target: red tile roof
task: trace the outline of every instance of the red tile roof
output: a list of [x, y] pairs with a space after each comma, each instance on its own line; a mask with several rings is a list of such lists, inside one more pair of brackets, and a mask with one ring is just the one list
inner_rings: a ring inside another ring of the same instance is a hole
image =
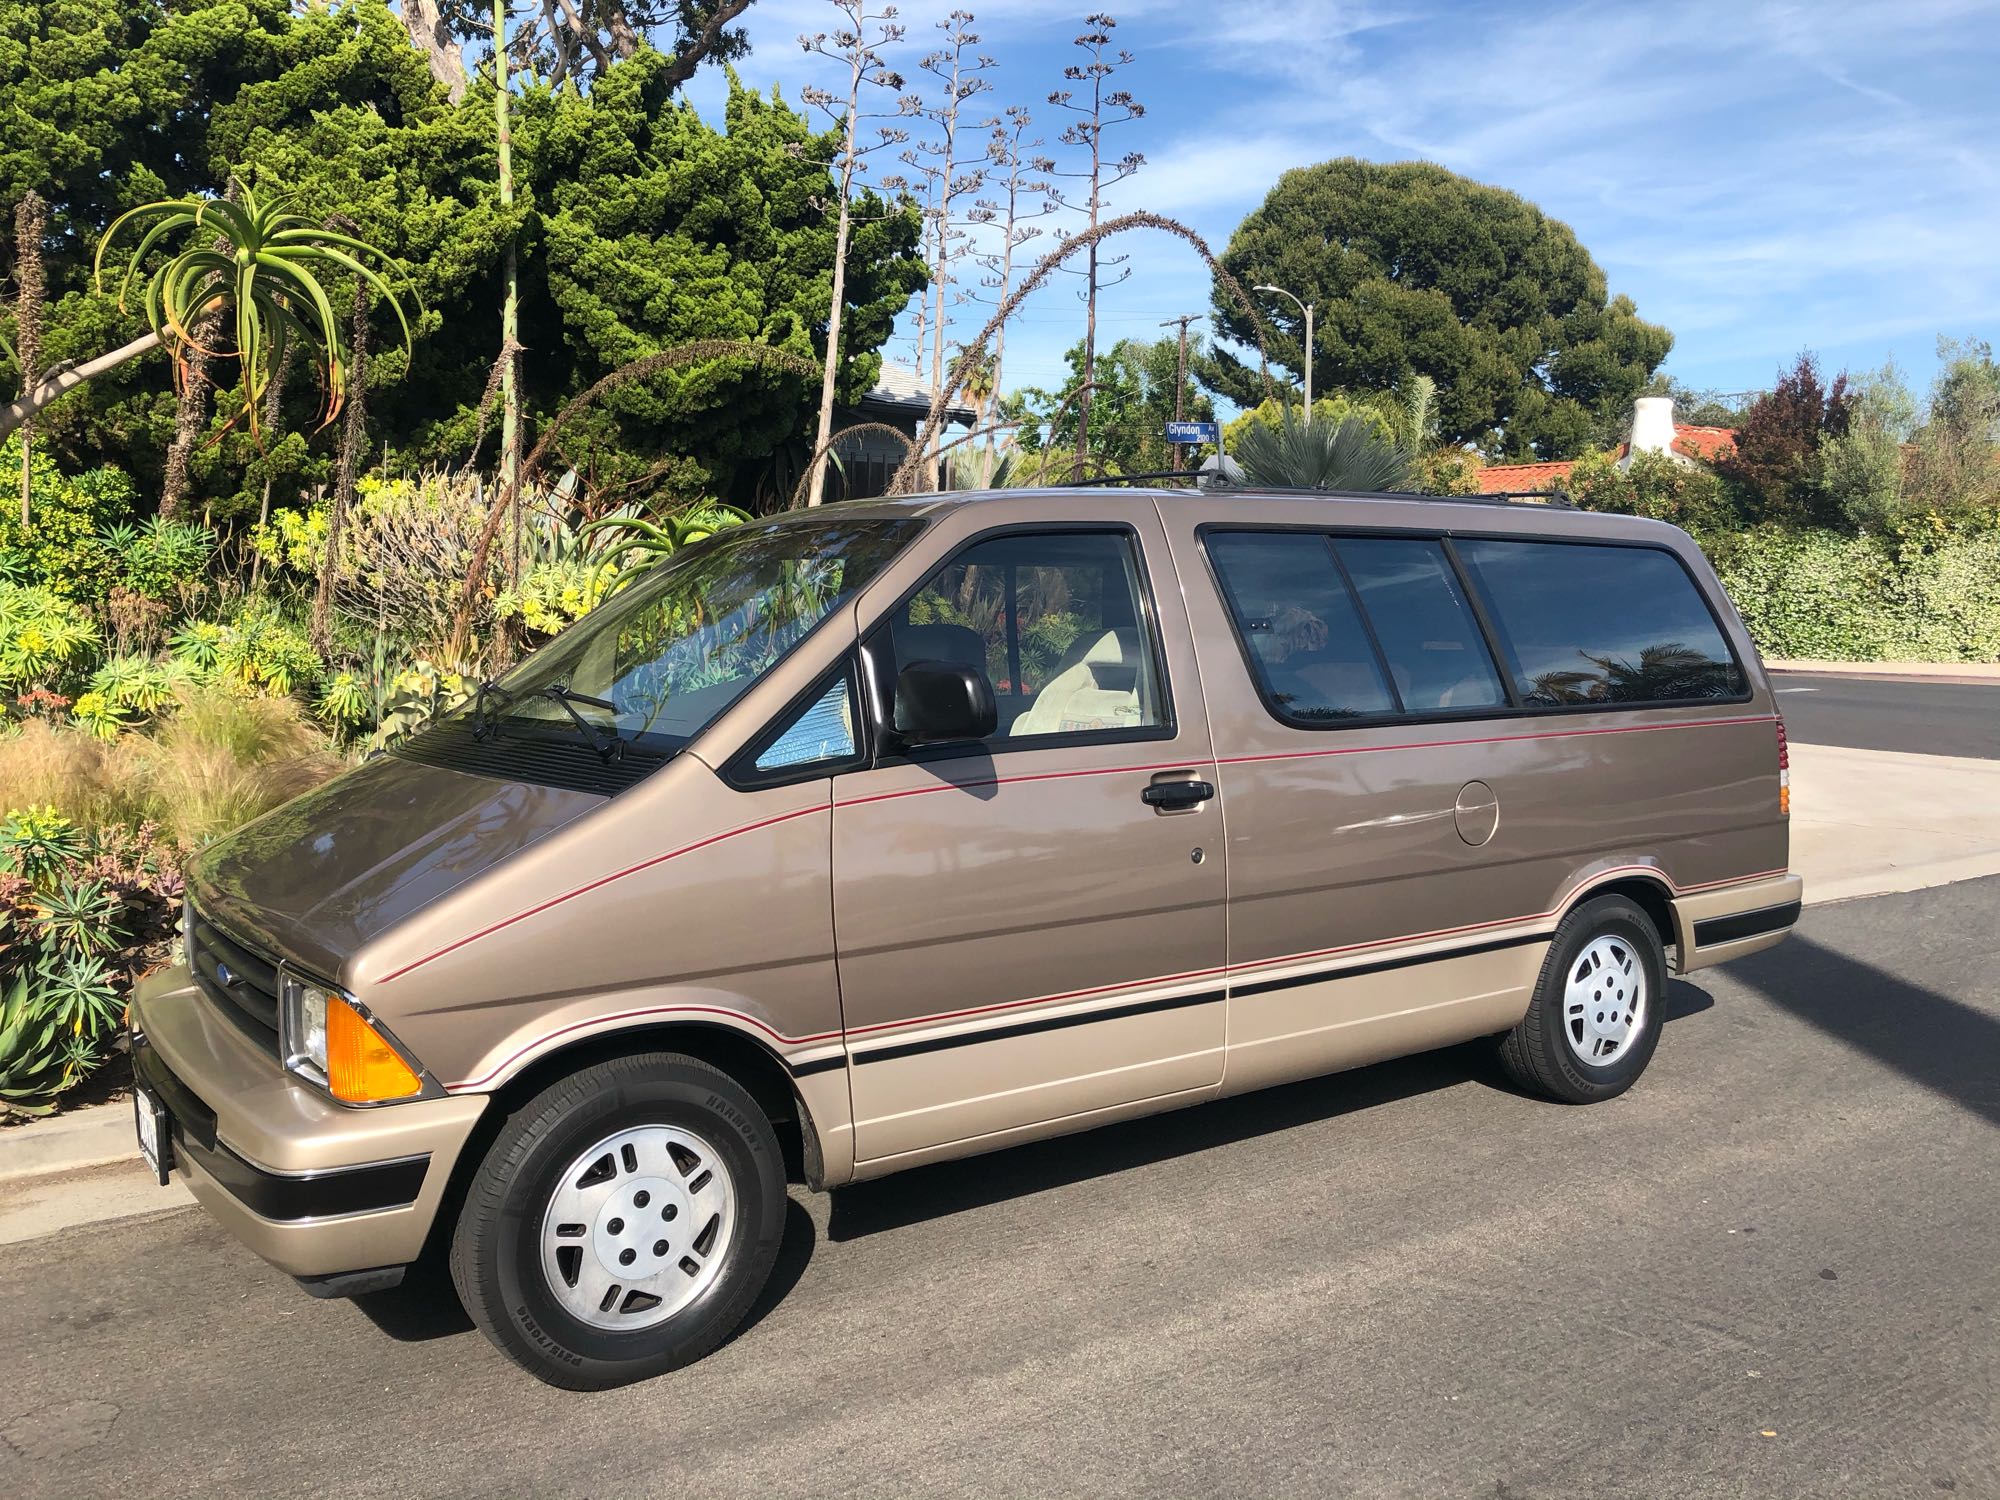
[[1570, 473], [1574, 460], [1536, 463], [1490, 465], [1479, 470], [1477, 477], [1480, 493], [1491, 494], [1550, 490]]
[[1735, 432], [1730, 428], [1676, 424], [1674, 447], [1677, 452], [1706, 461], [1713, 461], [1735, 451]]
[[[1490, 465], [1480, 470], [1478, 476], [1479, 492], [1485, 494], [1544, 491], [1555, 487], [1568, 476], [1574, 461], [1546, 462]], [[1736, 434], [1729, 428], [1675, 424], [1674, 451], [1688, 457], [1712, 463], [1734, 451]], [[1621, 444], [1616, 452], [1621, 459], [1629, 454], [1629, 444]]]

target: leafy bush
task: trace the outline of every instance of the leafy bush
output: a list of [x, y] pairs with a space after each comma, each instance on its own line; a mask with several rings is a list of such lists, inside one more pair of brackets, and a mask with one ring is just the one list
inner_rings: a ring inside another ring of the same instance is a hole
[[1411, 456], [1407, 450], [1382, 436], [1378, 426], [1358, 415], [1333, 422], [1316, 420], [1310, 427], [1287, 412], [1279, 429], [1251, 426], [1234, 453], [1248, 482], [1255, 485], [1367, 492], [1405, 489], [1411, 474]]
[[85, 669], [93, 659], [100, 639], [96, 625], [80, 607], [47, 587], [0, 583], [0, 690], [16, 691], [36, 687], [53, 688]]
[[37, 891], [56, 887], [65, 868], [88, 852], [81, 830], [52, 805], [11, 811], [0, 824], [0, 873], [17, 875]]
[[140, 527], [125, 523], [107, 529], [101, 538], [116, 560], [125, 588], [154, 602], [178, 604], [185, 611], [206, 589], [206, 571], [217, 550], [217, 536], [205, 526], [155, 517]]
[[224, 627], [215, 648], [214, 673], [224, 681], [282, 696], [317, 685], [325, 665], [303, 632], [287, 623], [274, 607], [262, 601], [245, 610], [233, 624]]
[[[91, 470], [70, 479], [62, 474], [39, 446], [30, 459], [30, 523], [23, 528], [17, 507], [0, 507], [0, 556], [11, 564], [0, 572], [35, 583], [73, 600], [100, 598], [116, 573], [116, 560], [101, 533], [130, 515], [137, 495], [131, 480], [122, 471], [107, 467]], [[18, 434], [0, 445], [0, 472], [18, 476], [22, 469]]]
[[1650, 517], [1669, 522], [1700, 536], [1725, 530], [1739, 523], [1733, 504], [1720, 479], [1709, 467], [1657, 453], [1638, 453], [1621, 469], [1617, 454], [1601, 450], [1588, 453], [1577, 460], [1562, 483], [1565, 493], [1584, 509]]
[[1878, 539], [1827, 532], [1762, 529], [1711, 539], [1711, 551], [1723, 581], [1761, 650], [1778, 657], [1866, 660], [2000, 661], [2000, 533], [1946, 533], [1930, 546], [1891, 550]]

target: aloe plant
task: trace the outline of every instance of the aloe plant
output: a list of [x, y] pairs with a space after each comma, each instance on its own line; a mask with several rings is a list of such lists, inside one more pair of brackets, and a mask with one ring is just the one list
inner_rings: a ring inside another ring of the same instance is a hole
[[194, 330], [205, 315], [219, 310], [234, 314], [233, 347], [223, 352], [240, 363], [241, 416], [258, 432], [260, 405], [289, 348], [310, 344], [317, 352], [327, 395], [324, 423], [337, 417], [346, 395], [346, 372], [333, 304], [321, 279], [330, 271], [353, 276], [390, 308], [402, 330], [406, 353], [412, 337], [401, 303], [380, 269], [391, 264], [386, 253], [352, 235], [318, 225], [289, 210], [287, 199], [244, 189], [237, 200], [191, 197], [146, 203], [114, 219], [100, 242], [95, 263], [100, 290], [106, 256], [128, 229], [138, 232], [118, 287], [122, 312], [149, 254], [179, 234], [189, 242], [146, 277], [140, 302], [150, 331], [116, 350], [67, 368], [0, 410], [0, 439], [73, 387], [156, 347], [165, 347], [181, 372], [195, 347]]
[[34, 1000], [25, 974], [18, 974], [6, 992], [0, 992], [0, 1111], [42, 1116], [54, 1110], [56, 1097], [72, 1080], [75, 1071], [67, 1040], [57, 1019]]

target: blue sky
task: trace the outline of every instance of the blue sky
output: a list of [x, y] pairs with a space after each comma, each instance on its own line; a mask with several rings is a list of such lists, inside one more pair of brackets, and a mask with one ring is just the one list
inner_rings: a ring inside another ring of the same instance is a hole
[[[1118, 148], [1143, 151], [1148, 165], [1116, 191], [1112, 208], [1161, 211], [1187, 221], [1219, 251], [1284, 169], [1347, 154], [1383, 161], [1425, 159], [1521, 194], [1572, 226], [1610, 281], [1677, 338], [1666, 370], [1692, 386], [1759, 389], [1802, 347], [1817, 350], [1827, 368], [1874, 369], [1892, 356], [1917, 384], [1931, 376], [1938, 333], [2000, 339], [2000, 0], [1691, 4], [1343, 3], [1339, 0], [1143, 0], [1113, 7], [1119, 41], [1137, 56], [1121, 79], [1149, 109], [1146, 118], [1118, 131]], [[908, 74], [937, 37], [931, 26], [955, 5], [975, 11], [984, 49], [997, 59], [993, 105], [1027, 104], [1052, 143], [1063, 123], [1043, 101], [1071, 56], [1085, 5], [1037, 0], [907, 0], [900, 7], [910, 37], [895, 64]], [[1100, 296], [1100, 337], [1158, 336], [1160, 319], [1207, 309], [1209, 277], [1192, 251], [1163, 237], [1131, 235], [1133, 277]], [[745, 17], [754, 50], [738, 65], [745, 82], [797, 98], [801, 83], [832, 81], [795, 38], [835, 19], [827, 0], [760, 0]], [[1006, 385], [1059, 382], [1062, 350], [1081, 336], [1081, 314], [1072, 279], [1042, 291], [1009, 327]], [[720, 78], [703, 77], [693, 96], [711, 110], [720, 99]], [[902, 328], [890, 356], [910, 358]]]

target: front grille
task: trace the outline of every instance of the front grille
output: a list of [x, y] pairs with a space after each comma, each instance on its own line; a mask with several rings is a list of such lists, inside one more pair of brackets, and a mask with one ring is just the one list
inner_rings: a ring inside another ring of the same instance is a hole
[[274, 1058], [279, 1052], [279, 986], [276, 966], [218, 930], [190, 907], [187, 945], [190, 965], [196, 984], [212, 1004]]

